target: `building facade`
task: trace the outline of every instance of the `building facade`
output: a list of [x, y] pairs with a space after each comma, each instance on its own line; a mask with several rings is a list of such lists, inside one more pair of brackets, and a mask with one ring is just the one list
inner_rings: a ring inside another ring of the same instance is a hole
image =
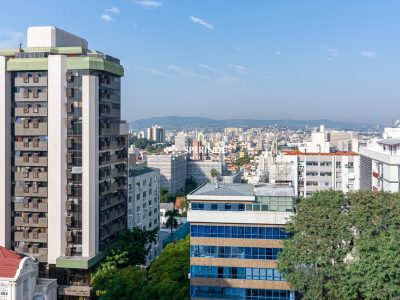
[[101, 252], [112, 242], [118, 230], [126, 227], [127, 173], [127, 132], [120, 131], [120, 93], [123, 70], [119, 60], [97, 51], [88, 50], [88, 44], [86, 40], [54, 27], [28, 27], [26, 49], [0, 50], [0, 230], [0, 245], [9, 247], [18, 253], [29, 255], [40, 261], [40, 276], [59, 278], [59, 295], [73, 297], [89, 297], [89, 271], [101, 258]]
[[341, 191], [345, 193], [360, 190], [360, 155], [354, 152], [343, 152], [317, 153], [294, 151], [284, 151], [283, 156], [283, 161], [290, 162], [291, 167], [286, 164], [284, 166], [284, 172], [280, 173], [282, 182], [288, 182], [288, 178], [284, 174], [289, 174], [294, 175], [293, 184], [298, 197], [304, 197], [312, 195], [316, 191], [331, 189]]
[[200, 184], [212, 182], [216, 180], [211, 175], [211, 170], [214, 169], [218, 172], [218, 176], [222, 176], [225, 175], [223, 163], [222, 161], [202, 160], [188, 160], [187, 165], [187, 178], [193, 177], [197, 184]]
[[[128, 228], [140, 227], [145, 230], [153, 230], [160, 227], [159, 219], [160, 209], [160, 170], [146, 167], [129, 168], [128, 193]], [[159, 255], [161, 248], [158, 234], [156, 243], [152, 243], [149, 253], [146, 260], [146, 266], [149, 266], [152, 261]]]
[[0, 300], [19, 300], [23, 299], [32, 300], [57, 300], [57, 283], [55, 279], [46, 279], [38, 278], [38, 263], [34, 262], [32, 258], [28, 256], [26, 257], [22, 257], [14, 252], [0, 246]]
[[364, 190], [400, 192], [400, 127], [395, 128], [385, 128], [383, 139], [373, 140], [365, 147], [360, 147], [361, 161], [361, 188]]
[[191, 299], [264, 299], [293, 300], [295, 295], [277, 269], [277, 256], [282, 249], [282, 240], [290, 237], [285, 230], [287, 219], [293, 214], [294, 198], [294, 188], [289, 186], [260, 184], [255, 186], [247, 184], [233, 184], [217, 186], [213, 184], [205, 184], [188, 195], [188, 199], [190, 203], [188, 217], [191, 229], [190, 236], [190, 271]]
[[164, 143], [165, 141], [165, 129], [160, 127], [159, 125], [155, 125], [155, 126], [148, 128], [147, 129], [147, 139], [154, 141], [158, 143]]
[[147, 155], [146, 160], [146, 164], [148, 167], [155, 168], [160, 170], [160, 188], [163, 188], [169, 191], [170, 194], [175, 195], [179, 191], [184, 191], [185, 187], [185, 183], [187, 176], [187, 154], [153, 154], [151, 155]]

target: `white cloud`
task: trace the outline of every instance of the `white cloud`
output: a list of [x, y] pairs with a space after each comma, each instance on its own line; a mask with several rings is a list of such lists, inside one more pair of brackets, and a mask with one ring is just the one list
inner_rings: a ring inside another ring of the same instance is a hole
[[340, 57], [340, 56], [337, 49], [335, 48], [328, 47], [326, 48], [327, 54], [327, 60], [332, 61]]
[[162, 2], [151, 0], [139, 0], [141, 1], [136, 1], [136, 5], [137, 4], [145, 8], [151, 9], [155, 9], [160, 7], [162, 4]]
[[248, 68], [244, 66], [240, 65], [230, 64], [229, 67], [233, 68], [236, 72], [243, 75], [248, 73]]
[[115, 20], [111, 17], [111, 16], [107, 14], [104, 14], [100, 16], [100, 19], [107, 22], [111, 22]]
[[203, 64], [198, 64], [198, 66], [208, 71], [212, 72], [216, 72], [216, 69], [210, 66], [211, 65]]
[[241, 81], [240, 80], [230, 75], [226, 74], [220, 74], [216, 79], [218, 84], [226, 84], [235, 83], [239, 81]]
[[366, 50], [365, 51], [361, 51], [360, 53], [361, 57], [366, 58], [364, 59], [375, 60], [376, 58], [376, 53], [374, 51]]
[[181, 67], [177, 65], [170, 65], [169, 64], [168, 69], [173, 71], [177, 73], [179, 75], [183, 77], [190, 77], [195, 76], [195, 74], [186, 70]]
[[161, 71], [155, 69], [142, 66], [138, 65], [135, 65], [134, 68], [140, 70], [150, 73], [154, 75], [160, 76], [166, 78], [172, 78], [174, 77], [170, 75]]
[[20, 43], [21, 43], [24, 38], [24, 34], [20, 32], [4, 29], [0, 29], [0, 48], [18, 48]]
[[104, 11], [111, 13], [116, 14], [120, 13], [120, 9], [117, 7], [111, 7], [107, 9]]
[[192, 16], [190, 17], [192, 21], [192, 22], [203, 26], [209, 29], [214, 29], [213, 25], [210, 23], [202, 19], [197, 17]]

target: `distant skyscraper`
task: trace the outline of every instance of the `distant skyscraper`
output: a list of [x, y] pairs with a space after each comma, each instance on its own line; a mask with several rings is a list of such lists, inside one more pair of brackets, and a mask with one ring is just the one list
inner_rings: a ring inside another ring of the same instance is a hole
[[99, 52], [88, 50], [88, 41], [57, 28], [50, 27], [29, 27], [27, 35], [27, 48], [19, 49], [0, 50], [0, 245], [12, 248], [18, 253], [35, 257], [40, 263], [39, 274], [59, 278], [59, 294], [86, 297], [90, 296], [90, 270], [101, 258], [101, 253], [113, 240], [118, 230], [126, 227], [127, 165], [127, 130], [121, 136], [120, 125], [120, 80], [124, 70], [117, 59]]
[[147, 128], [147, 139], [154, 141], [158, 143], [162, 143], [165, 142], [165, 129], [162, 128], [158, 125], [156, 125], [150, 128]]

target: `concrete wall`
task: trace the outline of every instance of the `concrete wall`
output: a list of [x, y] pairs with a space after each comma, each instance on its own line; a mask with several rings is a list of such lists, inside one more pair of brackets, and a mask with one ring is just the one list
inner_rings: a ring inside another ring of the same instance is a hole
[[11, 170], [11, 76], [6, 70], [6, 59], [4, 56], [0, 56], [0, 245], [10, 249], [11, 245]]
[[66, 144], [67, 130], [65, 125], [65, 121], [67, 116], [66, 109], [67, 98], [66, 97], [66, 88], [67, 56], [51, 55], [48, 58], [48, 122], [48, 263], [55, 264], [57, 258], [63, 255], [65, 250], [65, 204], [67, 199], [66, 190], [67, 183], [65, 174], [67, 169], [66, 158], [67, 151]]

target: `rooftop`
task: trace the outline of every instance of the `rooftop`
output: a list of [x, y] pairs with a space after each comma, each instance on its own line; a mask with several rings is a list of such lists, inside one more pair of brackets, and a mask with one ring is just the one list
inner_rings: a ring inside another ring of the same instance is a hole
[[254, 192], [256, 196], [265, 196], [284, 197], [295, 197], [295, 192], [293, 187], [288, 185], [280, 184], [273, 184], [261, 183], [263, 184], [258, 184], [254, 185]]
[[19, 267], [19, 265], [22, 259], [22, 257], [17, 254], [16, 253], [5, 248], [0, 246], [0, 278], [14, 278], [15, 275]]
[[400, 144], [400, 139], [381, 139], [383, 140], [378, 140], [377, 143], [385, 145], [387, 145], [391, 146]]
[[142, 167], [138, 168], [131, 168], [129, 171], [129, 177], [133, 177], [142, 175], [148, 173], [156, 171], [158, 169], [147, 167]]
[[359, 154], [355, 152], [351, 151], [347, 151], [327, 152], [302, 152], [298, 150], [287, 150], [282, 152], [284, 153], [282, 154], [289, 155], [298, 155], [317, 156], [359, 156]]
[[249, 184], [245, 183], [241, 184], [219, 184], [218, 187], [212, 183], [206, 183], [193, 191], [188, 195], [205, 196], [254, 196], [253, 186]]

